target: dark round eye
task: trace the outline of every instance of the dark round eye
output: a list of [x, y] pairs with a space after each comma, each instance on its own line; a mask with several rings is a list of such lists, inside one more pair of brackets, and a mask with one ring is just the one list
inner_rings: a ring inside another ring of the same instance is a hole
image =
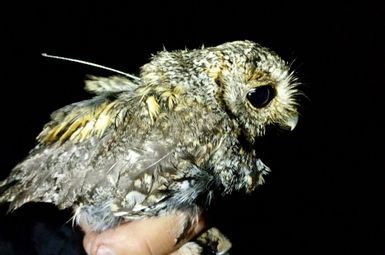
[[275, 91], [273, 87], [270, 85], [263, 85], [265, 86], [260, 86], [252, 89], [248, 92], [246, 96], [248, 101], [256, 108], [261, 108], [265, 106], [273, 99], [275, 95]]

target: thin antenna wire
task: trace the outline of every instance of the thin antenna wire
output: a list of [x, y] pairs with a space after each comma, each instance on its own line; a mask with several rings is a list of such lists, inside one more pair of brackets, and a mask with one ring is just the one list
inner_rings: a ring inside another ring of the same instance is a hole
[[62, 60], [78, 63], [96, 67], [99, 68], [111, 71], [117, 73], [121, 74], [135, 80], [140, 80], [140, 78], [136, 76], [120, 71], [116, 69], [111, 68], [101, 65], [86, 61], [70, 58], [63, 57], [54, 55], [52, 55], [45, 53], [40, 54], [44, 57]]

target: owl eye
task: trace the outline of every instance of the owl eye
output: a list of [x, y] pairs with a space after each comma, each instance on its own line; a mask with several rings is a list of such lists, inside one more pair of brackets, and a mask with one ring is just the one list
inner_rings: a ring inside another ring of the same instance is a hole
[[275, 91], [273, 87], [270, 85], [263, 85], [265, 86], [260, 86], [252, 89], [247, 93], [246, 97], [249, 102], [256, 108], [261, 108], [265, 106], [273, 99], [275, 95]]

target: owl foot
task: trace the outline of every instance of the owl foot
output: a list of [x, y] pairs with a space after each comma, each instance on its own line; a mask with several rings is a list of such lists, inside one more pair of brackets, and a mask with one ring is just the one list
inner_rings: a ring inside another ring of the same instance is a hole
[[194, 240], [185, 244], [176, 251], [170, 255], [230, 255], [229, 251], [232, 245], [230, 241], [216, 228], [210, 228], [199, 236]]
[[203, 253], [201, 254], [209, 254], [224, 255], [229, 254], [229, 251], [232, 245], [230, 241], [216, 228], [213, 227], [204, 232], [198, 237], [197, 236], [196, 242], [202, 246], [203, 248]]

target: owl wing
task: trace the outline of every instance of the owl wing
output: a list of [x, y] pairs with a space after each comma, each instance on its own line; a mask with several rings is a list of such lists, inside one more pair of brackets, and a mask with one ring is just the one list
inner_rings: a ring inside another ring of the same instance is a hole
[[[30, 153], [27, 158], [16, 166], [12, 171], [9, 177], [0, 184], [1, 200], [11, 202], [10, 209], [16, 209], [26, 202], [35, 201], [54, 203], [61, 208], [71, 207], [75, 201], [84, 200], [91, 201], [95, 193], [102, 197], [104, 192], [106, 196], [111, 195], [112, 190], [118, 190], [122, 193], [132, 188], [136, 179], [146, 173], [153, 173], [159, 163], [168, 159], [173, 149], [173, 145], [153, 136], [149, 136], [149, 125], [145, 121], [150, 122], [149, 114], [133, 97], [131, 91], [126, 91], [119, 93], [104, 93], [92, 99], [69, 105], [53, 113], [51, 122], [46, 125], [38, 138], [39, 144]], [[131, 119], [131, 124], [127, 124], [127, 119]]]

